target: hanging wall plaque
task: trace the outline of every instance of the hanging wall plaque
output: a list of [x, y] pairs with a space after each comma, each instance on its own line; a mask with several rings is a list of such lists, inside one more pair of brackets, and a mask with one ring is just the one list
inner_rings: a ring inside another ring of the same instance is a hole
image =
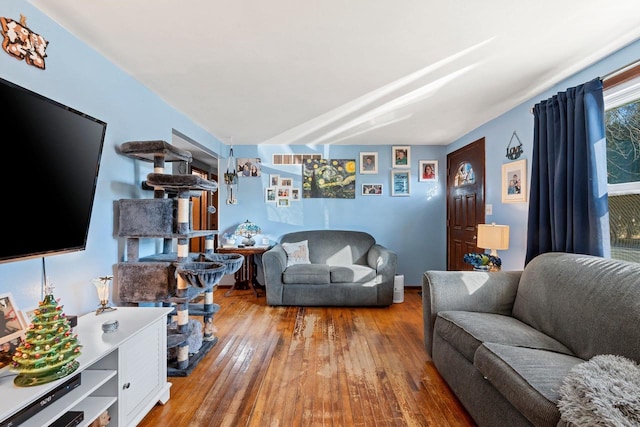
[[[511, 160], [518, 159], [523, 152], [522, 144], [517, 135], [516, 131], [514, 131], [511, 138], [509, 143], [506, 149], [506, 157]], [[514, 143], [514, 137], [515, 139], [517, 143]]]
[[3, 37], [2, 48], [9, 54], [19, 60], [24, 59], [26, 63], [41, 69], [45, 69], [45, 59], [46, 55], [45, 51], [49, 42], [40, 35], [33, 32], [26, 26], [26, 18], [22, 14], [20, 22], [4, 17], [0, 17], [0, 32]]

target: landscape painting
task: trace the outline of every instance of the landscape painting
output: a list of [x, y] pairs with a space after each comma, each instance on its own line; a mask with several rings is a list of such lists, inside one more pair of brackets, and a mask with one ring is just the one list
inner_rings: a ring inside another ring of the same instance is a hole
[[303, 198], [334, 198], [355, 199], [356, 187], [356, 159], [318, 159], [320, 160], [306, 159], [303, 165]]

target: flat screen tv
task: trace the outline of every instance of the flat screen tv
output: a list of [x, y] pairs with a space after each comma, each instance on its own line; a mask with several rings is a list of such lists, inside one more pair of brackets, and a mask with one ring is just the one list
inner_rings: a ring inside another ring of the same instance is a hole
[[106, 128], [106, 123], [72, 108], [0, 78], [0, 101], [2, 116], [0, 156], [2, 160], [0, 175], [2, 206], [4, 220], [2, 237], [0, 245], [0, 262], [6, 262], [84, 250], [86, 246]]

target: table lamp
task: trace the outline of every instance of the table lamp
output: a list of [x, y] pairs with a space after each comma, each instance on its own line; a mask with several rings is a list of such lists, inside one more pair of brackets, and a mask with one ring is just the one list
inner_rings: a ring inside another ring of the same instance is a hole
[[490, 249], [490, 255], [498, 257], [497, 249], [506, 250], [509, 248], [509, 226], [505, 225], [496, 225], [494, 222], [490, 224], [478, 224], [477, 241], [476, 246], [485, 249]]
[[96, 287], [96, 288], [100, 302], [100, 307], [96, 311], [96, 315], [100, 314], [104, 312], [116, 310], [116, 308], [109, 306], [109, 286], [113, 277], [111, 276], [104, 276], [97, 278], [93, 279], [93, 283]]
[[253, 223], [248, 220], [240, 224], [237, 228], [235, 232], [236, 235], [243, 236], [242, 244], [246, 246], [255, 246], [255, 241], [252, 237], [259, 234], [262, 232], [260, 227], [254, 223]]

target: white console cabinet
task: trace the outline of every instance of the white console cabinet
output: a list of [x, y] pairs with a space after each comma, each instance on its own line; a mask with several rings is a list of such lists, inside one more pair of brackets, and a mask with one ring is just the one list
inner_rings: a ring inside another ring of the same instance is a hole
[[[64, 383], [79, 372], [81, 376], [81, 384], [25, 421], [21, 426], [38, 427], [48, 426], [68, 411], [84, 411], [84, 420], [79, 426], [87, 426], [106, 409], [112, 417], [108, 427], [136, 426], [156, 403], [166, 403], [170, 396], [171, 383], [167, 382], [166, 332], [167, 316], [173, 309], [169, 307], [119, 307], [115, 310], [97, 315], [93, 312], [80, 317], [74, 330], [82, 347], [78, 360], [80, 365], [77, 371], [66, 377], [50, 383], [31, 387], [18, 387], [13, 384], [14, 375], [6, 370], [0, 371], [0, 425], [34, 402], [38, 402], [47, 396], [58, 386]], [[102, 322], [112, 319], [119, 321], [118, 331], [109, 333], [102, 333]]]

